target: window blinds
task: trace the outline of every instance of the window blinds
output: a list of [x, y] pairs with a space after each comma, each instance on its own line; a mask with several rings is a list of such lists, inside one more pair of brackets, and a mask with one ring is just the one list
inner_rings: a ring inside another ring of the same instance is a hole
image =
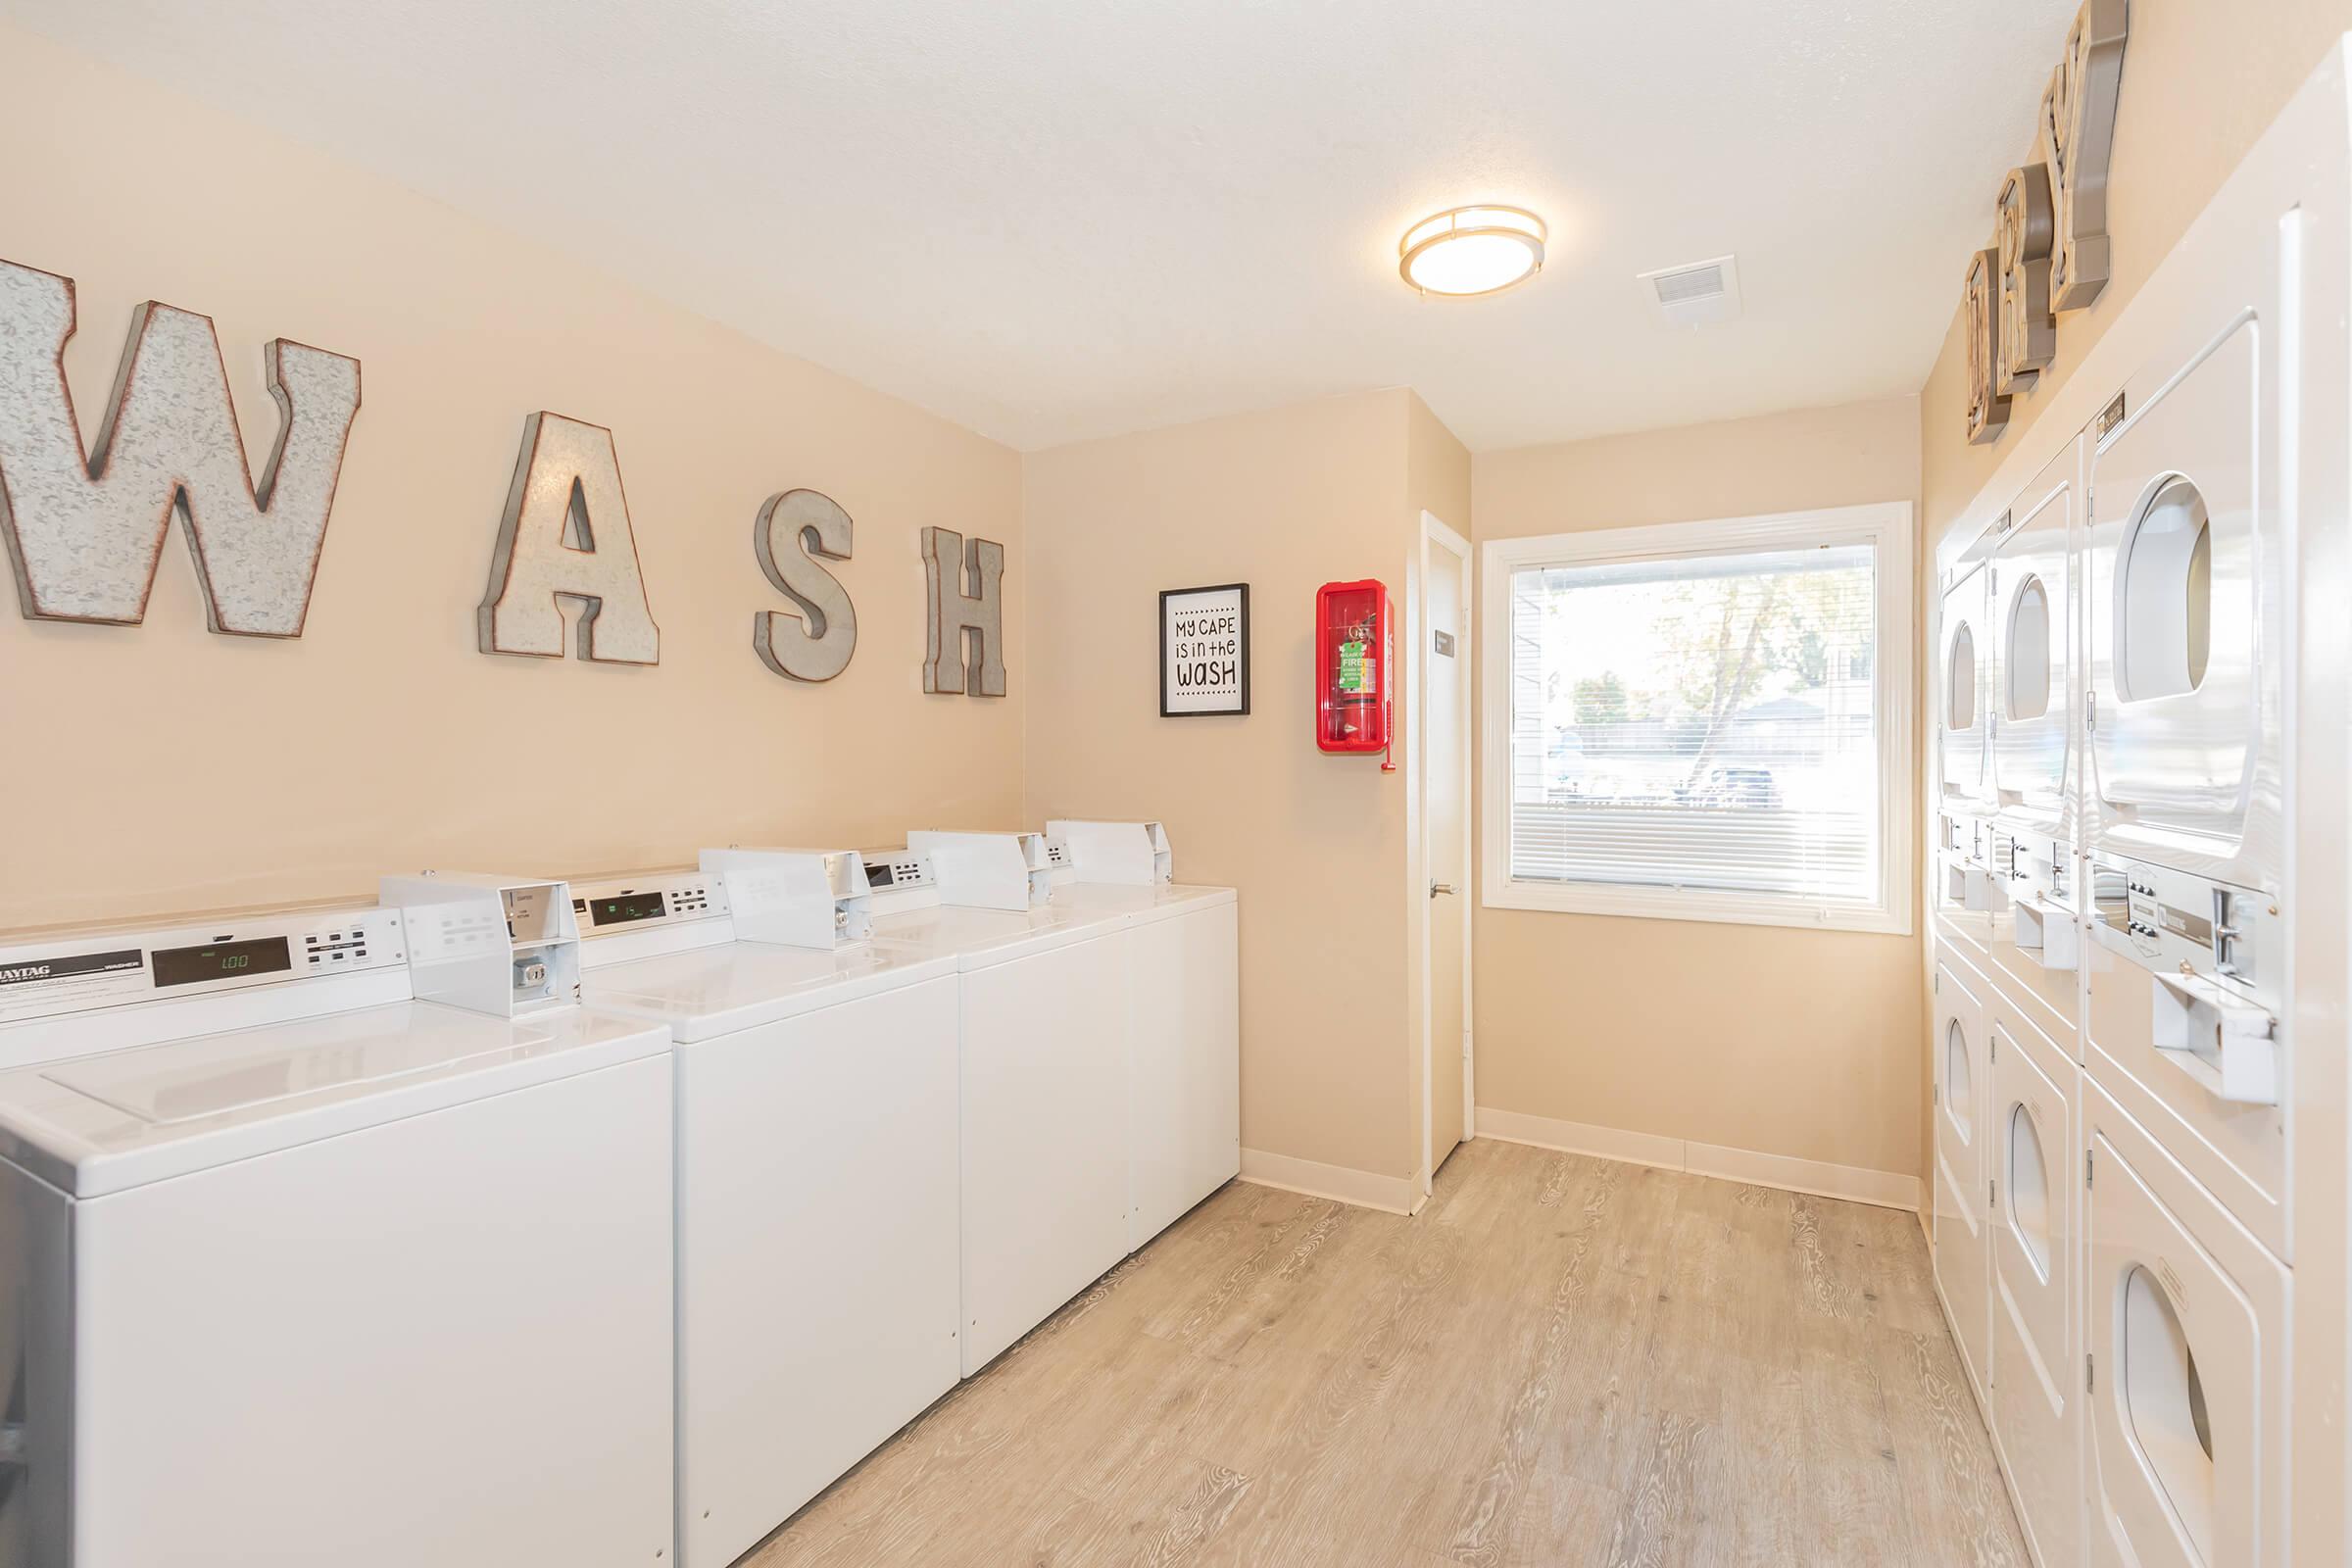
[[1768, 895], [1838, 907], [1873, 906], [1880, 897], [1880, 751], [1876, 687], [1877, 549], [1861, 544], [1519, 567], [1509, 574], [1509, 875], [1515, 879]]

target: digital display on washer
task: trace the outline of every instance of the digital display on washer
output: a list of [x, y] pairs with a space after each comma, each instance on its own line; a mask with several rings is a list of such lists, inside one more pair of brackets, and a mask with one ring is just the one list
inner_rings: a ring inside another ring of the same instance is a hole
[[895, 869], [889, 862], [866, 862], [865, 868], [869, 884], [872, 888], [885, 888], [895, 883]]
[[288, 939], [280, 937], [156, 951], [149, 956], [155, 986], [163, 988], [218, 979], [290, 971], [292, 966]]
[[663, 917], [667, 911], [664, 896], [659, 892], [628, 894], [614, 898], [600, 898], [592, 902], [591, 912], [592, 923], [600, 927]]

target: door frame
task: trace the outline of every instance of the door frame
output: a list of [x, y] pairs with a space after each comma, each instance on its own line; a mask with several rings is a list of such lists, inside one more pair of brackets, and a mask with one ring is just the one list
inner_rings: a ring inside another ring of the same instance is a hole
[[1460, 911], [1463, 1082], [1461, 1142], [1475, 1137], [1472, 939], [1476, 875], [1473, 751], [1477, 729], [1478, 677], [1475, 666], [1473, 555], [1470, 540], [1425, 510], [1420, 516], [1411, 620], [1409, 684], [1413, 700], [1408, 742], [1410, 776], [1416, 798], [1413, 863], [1419, 871], [1407, 896], [1417, 902], [1420, 956], [1419, 1067], [1422, 1102], [1419, 1193], [1424, 1198], [1434, 1190], [1433, 1020], [1431, 1003], [1432, 953], [1438, 930], [1429, 912], [1433, 901], [1427, 891], [1431, 827], [1428, 809], [1431, 752], [1424, 730], [1432, 657], [1427, 646], [1430, 630], [1425, 610], [1433, 550], [1443, 550], [1459, 558], [1460, 604], [1456, 658], [1464, 674], [1459, 754], [1462, 885], [1455, 896]]

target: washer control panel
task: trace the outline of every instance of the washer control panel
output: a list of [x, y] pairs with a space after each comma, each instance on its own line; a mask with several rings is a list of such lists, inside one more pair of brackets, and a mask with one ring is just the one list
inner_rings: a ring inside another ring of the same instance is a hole
[[159, 928], [70, 931], [0, 947], [0, 1024], [153, 1002], [312, 980], [406, 964], [403, 919], [397, 908], [358, 908], [233, 915]]
[[909, 889], [929, 888], [936, 885], [928, 858], [919, 853], [903, 849], [861, 852], [869, 886], [877, 893]]
[[583, 937], [594, 937], [621, 930], [667, 926], [724, 916], [730, 911], [720, 877], [694, 869], [668, 872], [651, 872], [575, 885], [572, 890], [576, 923]]

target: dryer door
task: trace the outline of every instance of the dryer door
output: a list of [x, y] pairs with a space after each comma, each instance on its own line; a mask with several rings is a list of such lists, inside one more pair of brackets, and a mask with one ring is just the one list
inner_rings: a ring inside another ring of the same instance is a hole
[[2082, 1490], [2080, 1398], [2082, 1381], [2075, 1306], [2080, 1261], [2077, 1196], [2082, 1190], [2077, 1122], [2080, 1069], [2063, 1052], [1995, 995], [1990, 1131], [1996, 1189], [1992, 1219], [1992, 1346], [1999, 1376], [1992, 1391], [1991, 1422], [2015, 1484], [2020, 1509], [2039, 1561], [2053, 1565], [2078, 1561]]
[[1999, 806], [2021, 832], [2031, 827], [2053, 839], [2067, 837], [2071, 751], [2076, 728], [2070, 713], [2072, 626], [2071, 549], [2077, 486], [2076, 446], [2071, 442], [2014, 503], [2011, 527], [1995, 548], [1987, 572], [1987, 618], [1995, 643], [1988, 686], [1995, 714], [1991, 768]]
[[2092, 1361], [2089, 1528], [2092, 1562], [2144, 1568], [2273, 1568], [2283, 1563], [2285, 1271], [2095, 1088], [2085, 1092], [2094, 1178], [2088, 1196], [2088, 1331]]
[[1990, 1382], [1989, 1320], [1988, 1181], [1986, 1116], [1990, 1080], [1983, 991], [1973, 974], [1951, 964], [1938, 964], [1936, 986], [1935, 1262], [1936, 1277], [1964, 1362], [1982, 1398]]
[[1988, 718], [1984, 673], [1992, 648], [1984, 620], [1985, 576], [1982, 566], [1974, 566], [1946, 592], [1942, 605], [1938, 665], [1938, 723], [1941, 788], [1945, 801], [1966, 807], [1990, 808], [1987, 751]]
[[2167, 375], [2094, 456], [2087, 558], [2093, 782], [2100, 839], [2130, 854], [2185, 846], [2211, 858], [2232, 856], [2245, 835], [2265, 710], [2264, 689], [2278, 681], [2279, 607], [2262, 580], [2280, 545], [2265, 429], [2274, 413], [2261, 320], [2249, 310], [2174, 376], [2170, 366], [2145, 373], [2129, 393]]

